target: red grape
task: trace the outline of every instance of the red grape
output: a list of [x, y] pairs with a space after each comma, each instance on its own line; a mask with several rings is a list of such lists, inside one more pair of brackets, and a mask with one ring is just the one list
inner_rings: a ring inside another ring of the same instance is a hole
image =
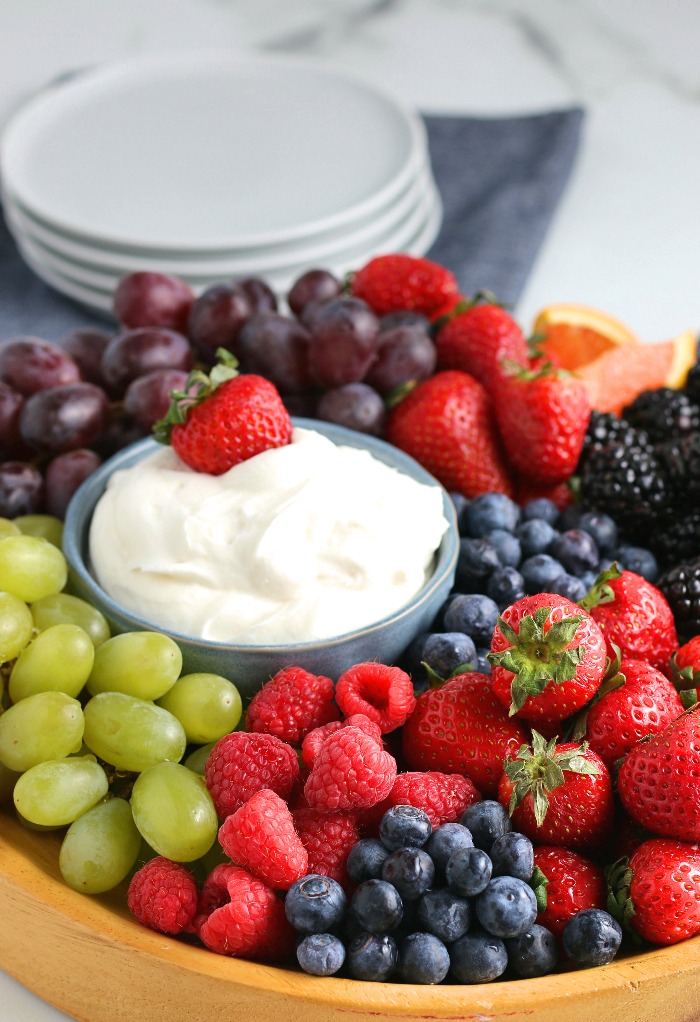
[[79, 368], [83, 379], [102, 386], [104, 382], [101, 365], [102, 355], [113, 335], [105, 331], [95, 328], [76, 328], [65, 335], [59, 342], [60, 347], [68, 353], [75, 361]]
[[382, 395], [386, 395], [395, 388], [411, 381], [421, 381], [432, 375], [436, 367], [437, 355], [434, 343], [422, 327], [415, 326], [398, 326], [379, 334], [376, 358], [366, 374], [365, 381]]
[[309, 346], [309, 367], [313, 380], [322, 387], [333, 387], [362, 380], [374, 359], [379, 335], [379, 322], [376, 316], [365, 302], [356, 298], [343, 296], [321, 305], [315, 313], [311, 327], [311, 338]]
[[300, 316], [309, 303], [322, 303], [337, 297], [342, 293], [343, 285], [333, 274], [326, 270], [320, 269], [311, 269], [300, 276], [293, 284], [287, 295], [287, 302], [291, 310], [296, 316]]
[[176, 330], [182, 333], [186, 332], [190, 309], [195, 297], [193, 291], [187, 283], [175, 276], [159, 272], [137, 271], [126, 275], [119, 281], [113, 295], [113, 311], [118, 321], [126, 327], [133, 328], [150, 326]]
[[407, 310], [397, 310], [387, 313], [380, 317], [380, 332], [384, 332], [399, 326], [418, 326], [423, 328], [426, 333], [430, 333], [431, 323], [429, 319], [414, 310], [405, 309]]
[[96, 385], [86, 382], [78, 382], [38, 392], [27, 399], [20, 415], [20, 430], [22, 438], [34, 449], [55, 453], [93, 445], [105, 430], [110, 418], [110, 405], [106, 392]]
[[238, 337], [238, 354], [242, 368], [247, 372], [255, 373], [265, 376], [284, 394], [301, 393], [309, 388], [308, 352], [310, 333], [299, 323], [293, 319], [274, 312], [264, 312], [253, 315], [243, 326]]
[[150, 430], [139, 425], [126, 416], [119, 416], [111, 420], [97, 442], [90, 446], [105, 460], [128, 446], [149, 436]]
[[0, 379], [21, 394], [28, 396], [38, 391], [65, 384], [76, 382], [81, 379], [80, 369], [74, 359], [58, 345], [35, 337], [24, 336], [12, 339], [0, 345]]
[[155, 369], [177, 369], [188, 372], [194, 364], [194, 353], [188, 338], [176, 331], [158, 327], [142, 327], [124, 331], [116, 335], [107, 346], [102, 357], [102, 372], [107, 385], [117, 394], [122, 393], [131, 381]]
[[216, 361], [216, 352], [218, 348], [224, 348], [236, 354], [236, 343], [239, 332], [243, 324], [253, 313], [253, 307], [250, 299], [243, 289], [234, 285], [218, 284], [205, 289], [195, 300], [191, 308], [188, 324], [188, 336], [200, 356], [211, 364]]
[[21, 437], [19, 429], [19, 422], [21, 411], [25, 401], [24, 397], [5, 383], [0, 380], [0, 460], [23, 458], [29, 454], [29, 450]]
[[164, 417], [170, 407], [172, 391], [184, 391], [189, 376], [185, 371], [173, 369], [158, 369], [138, 377], [130, 383], [124, 395], [123, 404], [124, 411], [139, 426], [151, 430], [155, 422]]
[[37, 513], [41, 510], [43, 504], [44, 488], [44, 481], [41, 472], [32, 464], [21, 461], [5, 461], [0, 464], [0, 516], [11, 519], [19, 516]]
[[378, 436], [383, 434], [386, 417], [386, 412], [383, 400], [375, 390], [363, 382], [356, 382], [327, 390], [318, 401], [317, 418], [362, 432]]
[[262, 278], [251, 276], [236, 278], [232, 281], [232, 286], [243, 291], [248, 298], [253, 312], [277, 311], [278, 305], [276, 295], [269, 285]]
[[45, 509], [47, 513], [60, 518], [64, 517], [70, 499], [84, 480], [101, 465], [102, 460], [96, 452], [84, 447], [55, 456], [47, 465], [45, 471]]

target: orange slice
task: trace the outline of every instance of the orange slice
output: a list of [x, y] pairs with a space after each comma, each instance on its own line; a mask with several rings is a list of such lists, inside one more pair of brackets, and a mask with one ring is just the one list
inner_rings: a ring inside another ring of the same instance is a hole
[[628, 404], [644, 390], [665, 387], [677, 389], [683, 386], [689, 370], [696, 360], [698, 339], [695, 330], [687, 330], [672, 339], [655, 343], [621, 344], [609, 349], [594, 360], [574, 370], [573, 375], [582, 381], [588, 392], [592, 408], [598, 411], [620, 414], [624, 406]]
[[537, 339], [537, 347], [549, 360], [562, 369], [573, 370], [622, 345], [637, 344], [639, 340], [635, 333], [623, 323], [612, 316], [589, 306], [572, 303], [558, 303], [549, 305], [538, 314], [533, 325], [533, 332]]

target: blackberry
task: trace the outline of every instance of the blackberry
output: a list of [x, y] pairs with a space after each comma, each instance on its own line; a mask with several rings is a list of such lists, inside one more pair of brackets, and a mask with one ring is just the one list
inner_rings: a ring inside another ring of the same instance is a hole
[[677, 492], [689, 503], [696, 503], [700, 498], [700, 431], [687, 435], [678, 442], [678, 449], [681, 465], [675, 466], [674, 483]]
[[695, 510], [669, 522], [664, 528], [659, 529], [654, 539], [654, 550], [664, 569], [679, 563], [700, 556], [700, 510]]
[[700, 402], [700, 363], [696, 362], [690, 369], [687, 375], [684, 388], [685, 392], [694, 400]]
[[630, 539], [648, 539], [649, 533], [664, 516], [669, 504], [669, 487], [660, 463], [650, 448], [638, 446], [627, 447], [621, 444], [608, 446], [592, 451], [581, 474], [580, 487], [581, 506], [586, 510], [602, 511], [611, 516]]
[[657, 582], [657, 586], [665, 596], [672, 610], [681, 645], [688, 641], [694, 636], [700, 633], [700, 555], [691, 560], [679, 563], [665, 572]]
[[577, 468], [577, 475], [582, 472], [592, 453], [610, 446], [629, 448], [634, 447], [648, 448], [650, 444], [649, 438], [645, 431], [632, 426], [627, 420], [612, 413], [604, 413], [592, 410]]
[[700, 429], [700, 405], [686, 391], [665, 387], [644, 391], [622, 410], [622, 417], [634, 427], [646, 431], [650, 441], [654, 443], [683, 436]]

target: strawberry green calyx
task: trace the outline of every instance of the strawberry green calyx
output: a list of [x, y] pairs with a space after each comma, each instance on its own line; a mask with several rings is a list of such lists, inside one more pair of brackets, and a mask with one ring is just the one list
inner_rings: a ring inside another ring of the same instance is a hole
[[636, 935], [629, 920], [635, 915], [635, 910], [631, 895], [631, 885], [634, 874], [629, 865], [629, 857], [623, 857], [606, 867], [605, 874], [608, 889], [607, 902], [608, 911], [620, 924], [626, 932], [634, 937]]
[[579, 601], [579, 606], [589, 613], [592, 608], [599, 606], [615, 601], [615, 595], [613, 590], [608, 583], [620, 577], [622, 572], [615, 561], [609, 568], [600, 573], [588, 593], [583, 599]]
[[448, 677], [444, 677], [437, 672], [431, 665], [422, 660], [421, 664], [426, 672], [430, 689], [439, 689], [448, 681], [463, 674], [471, 673], [475, 672], [476, 668], [472, 663], [468, 662], [459, 665], [452, 671]]
[[522, 745], [515, 758], [506, 761], [504, 771], [513, 785], [508, 809], [511, 815], [528, 794], [532, 795], [534, 816], [538, 827], [542, 827], [549, 805], [548, 793], [565, 783], [564, 771], [588, 775], [596, 775], [600, 773], [599, 767], [584, 756], [589, 746], [585, 741], [579, 746], [556, 751], [557, 739], [546, 740], [540, 733], [532, 729], [532, 746]]
[[500, 666], [512, 673], [510, 716], [520, 710], [529, 696], [538, 696], [551, 684], [561, 684], [576, 678], [576, 669], [585, 656], [584, 646], [571, 647], [577, 629], [583, 620], [583, 616], [573, 615], [554, 622], [547, 631], [544, 627], [553, 609], [545, 606], [537, 609], [534, 615], [525, 615], [520, 622], [518, 633], [499, 615], [498, 626], [509, 645], [505, 650], [488, 653], [488, 658], [492, 666]]
[[222, 384], [238, 375], [238, 361], [227, 349], [219, 348], [216, 353], [219, 360], [213, 367], [208, 375], [200, 369], [196, 369], [189, 373], [183, 391], [171, 391], [171, 403], [166, 415], [153, 425], [153, 439], [165, 445], [170, 444], [173, 425], [184, 424], [191, 409], [200, 404]]
[[537, 864], [529, 881], [529, 885], [532, 889], [535, 895], [538, 915], [546, 910], [548, 901], [547, 892], [547, 887], [550, 881]]

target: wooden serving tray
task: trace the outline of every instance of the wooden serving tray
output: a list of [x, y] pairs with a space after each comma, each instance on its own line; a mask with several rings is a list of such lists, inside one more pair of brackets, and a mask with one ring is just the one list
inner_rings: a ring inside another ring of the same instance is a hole
[[700, 1017], [700, 937], [671, 947], [619, 959], [607, 967], [569, 972], [534, 980], [505, 981], [475, 986], [443, 985], [433, 987], [368, 983], [337, 978], [314, 978], [297, 971], [226, 958], [143, 928], [129, 917], [122, 891], [96, 897], [79, 894], [63, 884], [58, 869], [58, 837], [25, 829], [6, 808], [0, 811], [0, 967], [46, 1001], [82, 1022], [298, 1022], [404, 1022], [408, 1020], [479, 1020], [483, 1022], [590, 1022], [597, 1019], [634, 1022], [696, 1022]]

